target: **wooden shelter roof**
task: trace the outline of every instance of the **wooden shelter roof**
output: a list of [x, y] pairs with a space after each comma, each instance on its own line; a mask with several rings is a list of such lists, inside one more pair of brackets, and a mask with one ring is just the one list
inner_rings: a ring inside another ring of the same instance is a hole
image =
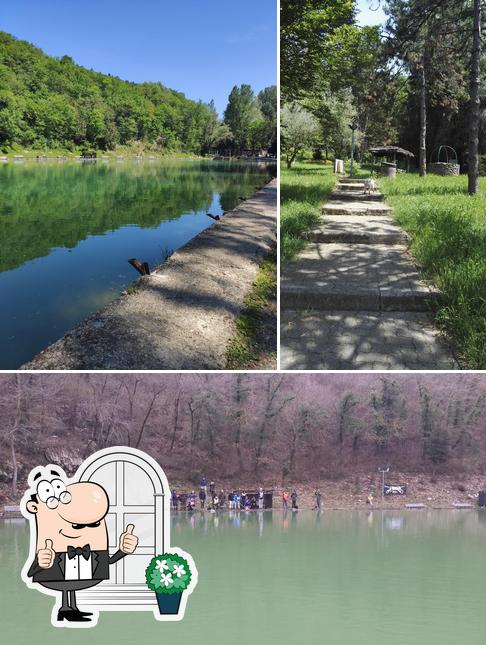
[[369, 148], [369, 152], [377, 156], [384, 156], [401, 155], [410, 157], [414, 157], [414, 154], [411, 152], [396, 146], [382, 146], [378, 147]]

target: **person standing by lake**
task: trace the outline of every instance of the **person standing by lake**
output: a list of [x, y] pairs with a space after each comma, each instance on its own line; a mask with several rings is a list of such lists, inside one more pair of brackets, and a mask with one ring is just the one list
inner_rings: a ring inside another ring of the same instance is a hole
[[283, 510], [287, 511], [288, 510], [289, 494], [287, 490], [284, 490], [282, 494], [282, 500]]
[[259, 510], [263, 510], [264, 506], [264, 491], [262, 487], [260, 487], [258, 493], [258, 506]]
[[297, 499], [297, 492], [294, 490], [293, 490], [291, 495], [292, 509], [293, 511], [297, 511], [298, 510]]
[[315, 501], [315, 505], [314, 510], [321, 510], [321, 499], [322, 495], [320, 489], [318, 489], [314, 492], [316, 503]]
[[201, 479], [200, 484], [200, 489], [203, 490], [204, 490], [204, 492], [207, 496], [207, 479], [204, 475]]
[[172, 509], [176, 511], [178, 510], [178, 496], [176, 490], [173, 490], [171, 495], [172, 505]]
[[204, 510], [205, 506], [206, 496], [207, 496], [205, 491], [203, 487], [201, 487], [199, 494], [200, 506], [201, 510]]
[[214, 498], [216, 494], [214, 481], [211, 481], [209, 487], [209, 491], [212, 499], [214, 500]]
[[371, 507], [373, 507], [374, 499], [373, 494], [371, 493], [369, 493], [366, 503]]

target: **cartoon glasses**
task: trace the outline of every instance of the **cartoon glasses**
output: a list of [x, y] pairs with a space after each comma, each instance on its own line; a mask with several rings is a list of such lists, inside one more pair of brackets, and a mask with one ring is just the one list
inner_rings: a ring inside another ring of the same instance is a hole
[[45, 502], [49, 509], [55, 509], [59, 503], [68, 504], [72, 498], [70, 493], [66, 489], [66, 487], [62, 480], [56, 478], [51, 481], [45, 480], [40, 481], [37, 486], [37, 496], [41, 502]]

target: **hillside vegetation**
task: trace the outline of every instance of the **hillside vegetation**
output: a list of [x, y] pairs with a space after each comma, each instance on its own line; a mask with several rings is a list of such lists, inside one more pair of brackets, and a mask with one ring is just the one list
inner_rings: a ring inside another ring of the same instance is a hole
[[[39, 150], [60, 148], [70, 150], [89, 148], [111, 150], [117, 147], [137, 144], [139, 150], [145, 148], [163, 152], [175, 150], [201, 154], [218, 145], [270, 147], [274, 144], [276, 126], [276, 88], [265, 88], [256, 98], [248, 85], [233, 88], [228, 123], [221, 123], [213, 105], [187, 99], [183, 94], [167, 88], [158, 82], [134, 83], [83, 68], [66, 55], [59, 59], [48, 56], [39, 49], [4, 32], [0, 32], [0, 146], [4, 151], [21, 147]], [[245, 112], [243, 133], [241, 126], [240, 112]], [[245, 97], [246, 104], [242, 105], [241, 96]]]
[[221, 375], [201, 374], [145, 375], [78, 375], [5, 374], [0, 376], [0, 497], [14, 497], [22, 487], [31, 468], [39, 463], [59, 463], [70, 473], [92, 452], [111, 445], [127, 445], [148, 451], [162, 464], [170, 481], [196, 485], [202, 473], [216, 480], [250, 485], [347, 479], [363, 474], [375, 473], [379, 465], [389, 465], [396, 471], [433, 475], [486, 474], [486, 378], [479, 374], [423, 374], [417, 375], [333, 374], [291, 375], [242, 373]]

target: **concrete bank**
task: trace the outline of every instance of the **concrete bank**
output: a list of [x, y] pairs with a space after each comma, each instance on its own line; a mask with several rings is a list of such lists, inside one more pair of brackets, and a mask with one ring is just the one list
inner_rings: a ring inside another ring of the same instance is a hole
[[277, 182], [274, 180], [177, 251], [156, 271], [139, 279], [120, 297], [78, 325], [59, 340], [41, 352], [21, 369], [44, 370], [98, 370], [109, 369], [132, 370], [165, 370], [224, 369], [226, 348], [235, 331], [235, 323], [244, 305], [244, 296], [250, 290], [260, 263], [276, 240]]

